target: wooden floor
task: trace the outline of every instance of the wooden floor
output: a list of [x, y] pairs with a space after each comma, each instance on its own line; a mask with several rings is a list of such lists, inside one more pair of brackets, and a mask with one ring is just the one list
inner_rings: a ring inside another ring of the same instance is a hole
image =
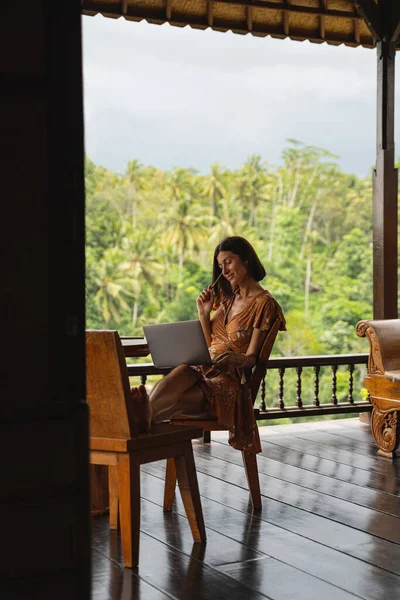
[[376, 456], [376, 449], [368, 426], [361, 424], [357, 418], [260, 428], [264, 451], [258, 457], [263, 503], [262, 513], [252, 514], [240, 452], [228, 447], [226, 433], [214, 433], [211, 445], [196, 443], [194, 449], [208, 539], [207, 545], [193, 545], [178, 492], [175, 513], [162, 512], [163, 479], [165, 466], [163, 462], [144, 465], [142, 472], [142, 489], [141, 556], [139, 568], [133, 571], [122, 569], [119, 534], [108, 529], [107, 517], [93, 518], [93, 600], [150, 600], [185, 599], [236, 600], [269, 598], [279, 600], [346, 600], [354, 597], [375, 600], [393, 600], [400, 597], [400, 459], [395, 463]]

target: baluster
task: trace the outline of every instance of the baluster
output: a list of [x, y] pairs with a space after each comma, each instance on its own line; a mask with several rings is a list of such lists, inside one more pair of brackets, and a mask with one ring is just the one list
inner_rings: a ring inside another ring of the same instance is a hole
[[147, 381], [147, 375], [141, 375], [140, 378], [141, 384], [145, 385]]
[[[370, 394], [368, 390], [367, 397], [367, 401], [370, 402], [371, 402]], [[368, 365], [366, 369], [367, 377], [369, 374], [369, 372]]]
[[279, 407], [282, 411], [285, 407], [284, 402], [284, 382], [285, 368], [280, 366], [279, 371]]
[[261, 382], [261, 403], [260, 407], [261, 411], [266, 411], [265, 394], [266, 384], [265, 379], [267, 374], [267, 370]]
[[348, 401], [350, 404], [354, 404], [353, 391], [353, 379], [354, 365], [352, 364], [350, 365], [349, 366], [349, 388]]
[[315, 397], [313, 403], [316, 407], [320, 407], [319, 392], [319, 381], [320, 365], [319, 367], [318, 365], [314, 367], [314, 371], [315, 375], [314, 384]]
[[337, 395], [336, 397], [337, 385], [337, 372], [338, 366], [336, 365], [332, 365], [332, 394], [331, 401], [333, 405], [337, 405], [338, 404]]
[[296, 403], [298, 408], [302, 408], [302, 400], [301, 396], [302, 386], [301, 376], [302, 372], [302, 367], [298, 366], [300, 367], [296, 367], [297, 377], [297, 399]]

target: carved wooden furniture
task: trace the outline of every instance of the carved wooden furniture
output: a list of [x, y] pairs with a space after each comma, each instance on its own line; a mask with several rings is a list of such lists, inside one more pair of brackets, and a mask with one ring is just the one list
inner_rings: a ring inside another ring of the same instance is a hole
[[[285, 325], [280, 319], [276, 318], [265, 340], [261, 350], [256, 364], [252, 371], [250, 381], [253, 405], [256, 399], [261, 382], [265, 376], [266, 368], [266, 363], [269, 357], [278, 332]], [[243, 460], [253, 506], [253, 508], [259, 510], [262, 506], [256, 455], [248, 452], [242, 452]], [[204, 431], [213, 431], [224, 430], [225, 428], [218, 425], [216, 417], [205, 415], [188, 415], [178, 414], [170, 419], [172, 424], [180, 426], [194, 426], [199, 427]], [[165, 483], [164, 506], [164, 510], [171, 510], [172, 508], [176, 483], [176, 473], [175, 466], [172, 460], [167, 460], [167, 466]]]
[[201, 429], [197, 428], [174, 427], [168, 423], [153, 426], [149, 433], [137, 434], [137, 423], [133, 408], [126, 365], [120, 340], [117, 331], [87, 331], [86, 336], [87, 376], [87, 399], [90, 409], [90, 463], [96, 465], [107, 465], [109, 469], [110, 528], [117, 528], [119, 513], [124, 563], [125, 567], [137, 566], [139, 558], [140, 511], [140, 464], [166, 459], [173, 461], [177, 474], [178, 482], [194, 542], [204, 542], [206, 538], [191, 439], [201, 437]]
[[373, 407], [371, 421], [372, 432], [379, 449], [378, 454], [393, 458], [399, 445], [400, 437], [400, 429], [398, 423], [398, 418], [400, 414], [400, 319], [361, 321], [356, 325], [356, 332], [359, 337], [367, 337], [370, 344], [370, 352], [368, 364], [368, 376], [364, 378], [365, 385], [369, 392]]

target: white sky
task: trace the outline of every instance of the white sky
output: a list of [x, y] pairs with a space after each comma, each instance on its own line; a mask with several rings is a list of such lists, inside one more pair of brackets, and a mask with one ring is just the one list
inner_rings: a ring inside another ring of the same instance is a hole
[[[218, 162], [231, 169], [239, 167], [251, 153], [256, 153], [272, 164], [278, 164], [287, 138], [295, 138], [307, 144], [323, 147], [339, 156], [339, 163], [344, 170], [366, 177], [375, 160], [376, 54], [374, 50], [339, 47], [215, 32], [131, 22], [97, 17], [83, 17], [86, 154], [98, 164], [122, 172], [129, 160], [133, 159], [165, 169], [175, 166], [192, 167], [206, 173], [211, 163]], [[396, 126], [397, 155], [400, 154], [400, 114]], [[396, 106], [400, 105], [400, 86], [398, 80]], [[397, 64], [397, 81], [400, 74]]]

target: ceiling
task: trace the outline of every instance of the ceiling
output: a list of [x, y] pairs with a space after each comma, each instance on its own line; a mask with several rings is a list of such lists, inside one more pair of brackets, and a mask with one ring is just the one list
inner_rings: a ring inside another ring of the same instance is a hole
[[[88, 15], [101, 14], [106, 17], [115, 18], [123, 17], [128, 20], [137, 21], [145, 20], [155, 24], [169, 23], [174, 26], [182, 27], [187, 25], [199, 29], [211, 29], [224, 32], [230, 30], [236, 33], [279, 38], [288, 38], [301, 41], [308, 40], [315, 43], [342, 44], [355, 47], [360, 46], [374, 48], [374, 40], [371, 32], [353, 0], [82, 0], [82, 13]], [[365, 0], [373, 5], [375, 0]]]

